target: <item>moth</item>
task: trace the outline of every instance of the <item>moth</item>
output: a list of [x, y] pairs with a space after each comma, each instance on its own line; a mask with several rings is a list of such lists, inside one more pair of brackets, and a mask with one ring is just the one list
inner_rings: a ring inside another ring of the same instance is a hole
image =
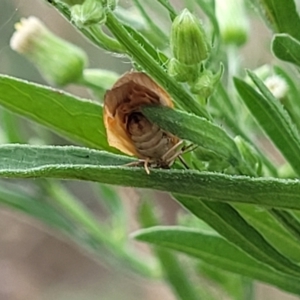
[[106, 92], [104, 99], [104, 124], [106, 128], [108, 142], [110, 146], [114, 147], [126, 154], [140, 158], [137, 162], [130, 163], [130, 165], [138, 165], [143, 163], [146, 171], [149, 175], [149, 167], [168, 168], [172, 165], [176, 158], [180, 156], [183, 151], [178, 149], [182, 142], [179, 138], [163, 130], [157, 125], [149, 121], [142, 112], [141, 107], [145, 105], [150, 105], [167, 106], [173, 108], [173, 103], [168, 93], [147, 75], [142, 72], [131, 71], [125, 74], [117, 80], [111, 89]]

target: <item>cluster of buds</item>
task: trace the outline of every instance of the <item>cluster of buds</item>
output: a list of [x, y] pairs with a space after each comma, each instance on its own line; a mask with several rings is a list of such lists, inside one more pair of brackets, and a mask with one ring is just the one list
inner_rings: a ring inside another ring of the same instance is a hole
[[171, 30], [171, 49], [174, 57], [169, 61], [168, 68], [168, 73], [180, 82], [187, 82], [190, 84], [192, 92], [206, 99], [211, 95], [223, 72], [223, 68], [220, 68], [220, 71], [214, 74], [210, 71], [205, 69], [205, 61], [209, 58], [211, 50], [211, 46], [203, 27], [199, 19], [186, 9], [184, 9], [174, 20]]
[[107, 10], [114, 10], [117, 5], [118, 0], [60, 0], [70, 6], [71, 19], [74, 24], [79, 28], [95, 25], [104, 24], [106, 20], [106, 16]]
[[85, 26], [89, 26], [97, 24], [101, 24], [105, 23], [106, 17], [106, 11], [102, 3], [102, 1], [98, 0], [86, 0], [81, 4], [72, 5], [70, 9], [72, 22], [74, 22], [77, 27], [81, 28]]

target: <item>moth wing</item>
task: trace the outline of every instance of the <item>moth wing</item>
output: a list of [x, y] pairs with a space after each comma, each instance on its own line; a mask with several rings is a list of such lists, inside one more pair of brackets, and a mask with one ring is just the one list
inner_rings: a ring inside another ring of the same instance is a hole
[[128, 155], [133, 156], [138, 156], [138, 154], [135, 149], [134, 145], [132, 143], [124, 130], [120, 125], [115, 117], [111, 115], [111, 114], [108, 107], [104, 105], [104, 124], [106, 129], [108, 144], [113, 147]]
[[158, 95], [160, 99], [160, 104], [173, 108], [174, 106], [173, 102], [171, 98], [168, 93], [153, 80], [146, 74], [142, 72], [138, 72], [132, 71], [133, 72], [128, 72], [123, 75], [114, 85], [112, 89], [119, 87], [131, 81], [137, 84], [145, 87]]

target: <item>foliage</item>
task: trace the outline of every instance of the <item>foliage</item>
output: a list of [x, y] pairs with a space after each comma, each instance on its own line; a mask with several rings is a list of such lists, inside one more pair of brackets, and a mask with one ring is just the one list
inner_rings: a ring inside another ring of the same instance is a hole
[[[160, 107], [146, 107], [142, 109], [147, 118], [169, 132], [198, 147], [183, 155], [191, 169], [184, 169], [178, 162], [170, 169], [151, 169], [149, 176], [142, 167], [125, 165], [136, 160], [124, 155], [108, 145], [103, 120], [103, 95], [115, 75], [99, 69], [92, 76], [77, 60], [76, 76], [65, 76], [73, 83], [84, 86], [94, 93], [96, 100], [82, 99], [63, 90], [40, 85], [5, 75], [0, 75], [0, 104], [3, 108], [3, 135], [9, 143], [0, 145], [0, 177], [14, 179], [41, 178], [33, 183], [44, 191], [43, 196], [24, 194], [14, 180], [8, 185], [2, 179], [0, 189], [0, 204], [22, 212], [36, 218], [72, 239], [100, 260], [121, 266], [149, 279], [160, 278], [168, 283], [179, 300], [217, 299], [206, 287], [203, 278], [211, 280], [233, 299], [252, 299], [247, 291], [253, 287], [253, 280], [258, 280], [300, 296], [300, 181], [296, 178], [300, 175], [299, 90], [295, 79], [300, 63], [299, 17], [293, 0], [261, 0], [247, 7], [239, 0], [239, 10], [234, 11], [235, 1], [228, 1], [227, 10], [220, 14], [220, 1], [193, 0], [195, 12], [191, 19], [187, 8], [181, 13], [167, 0], [152, 1], [161, 10], [162, 28], [150, 17], [151, 8], [147, 1], [137, 0], [132, 1], [139, 14], [141, 22], [135, 20], [133, 13], [111, 0], [89, 0], [76, 2], [53, 0], [46, 1], [97, 47], [129, 57], [135, 69], [145, 72], [167, 91], [175, 102], [175, 109]], [[185, 216], [179, 215], [177, 226], [164, 226], [151, 199], [142, 199], [138, 215], [141, 228], [131, 236], [153, 246], [153, 255], [146, 258], [133, 247], [131, 239], [127, 237], [128, 220], [118, 192], [106, 184], [166, 191], [187, 211]], [[244, 73], [236, 58], [249, 33], [246, 21], [242, 24], [231, 22], [233, 18], [246, 20], [253, 11], [259, 12], [273, 32], [271, 47], [273, 55], [284, 62], [275, 61], [278, 65], [261, 67]], [[72, 179], [96, 182], [98, 198], [107, 209], [109, 220], [101, 223], [88, 208], [71, 194], [63, 184], [52, 179]], [[24, 143], [24, 137], [16, 129], [17, 117], [7, 111], [15, 113], [49, 129], [79, 146], [46, 146], [52, 142], [45, 136], [43, 146]], [[199, 47], [205, 47], [205, 58], [192, 54], [186, 45], [176, 44], [177, 36], [183, 39], [188, 38], [199, 39]], [[271, 157], [275, 148], [285, 161], [280, 164]], [[31, 52], [27, 57], [37, 65], [42, 73], [48, 68], [37, 63]], [[206, 14], [204, 25], [196, 18], [198, 9]], [[272, 145], [271, 151], [264, 150], [259, 140]], [[177, 252], [188, 256], [188, 269]], [[176, 35], [177, 26], [182, 26], [182, 20], [187, 20], [187, 27], [180, 27], [180, 35]], [[48, 74], [44, 77], [55, 83], [55, 75]], [[172, 39], [169, 50], [169, 33], [172, 23]], [[104, 33], [103, 26], [110, 30], [111, 36]], [[234, 287], [229, 285], [229, 279], [235, 282]], [[96, 78], [107, 78], [108, 83]], [[219, 80], [225, 65], [223, 79]], [[52, 201], [40, 201], [47, 197]]]

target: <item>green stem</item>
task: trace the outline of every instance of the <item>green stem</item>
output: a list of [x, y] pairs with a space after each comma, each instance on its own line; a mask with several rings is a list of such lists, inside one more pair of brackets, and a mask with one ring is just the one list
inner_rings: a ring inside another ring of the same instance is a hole
[[172, 21], [176, 18], [177, 14], [177, 13], [173, 7], [168, 0], [157, 0], [160, 4], [168, 10], [170, 17]]
[[91, 26], [87, 28], [83, 29], [78, 29], [80, 30], [87, 36], [89, 36], [91, 40], [92, 39], [94, 43], [102, 48], [103, 48], [112, 52], [119, 53], [126, 53], [126, 51], [124, 47], [116, 40], [110, 37], [104, 33], [100, 27], [95, 25], [96, 26]]
[[175, 255], [169, 251], [164, 249], [156, 248], [155, 253], [159, 258], [162, 265], [166, 273], [166, 278], [169, 283], [171, 287], [177, 295], [178, 299], [185, 300], [199, 300], [199, 296], [196, 291], [194, 285], [193, 287], [190, 280], [188, 275], [184, 271], [184, 266], [180, 263]]
[[[194, 286], [192, 285], [186, 270], [182, 265], [177, 258], [175, 254], [168, 250], [158, 247], [152, 247], [161, 264], [163, 268], [165, 278], [168, 283], [179, 299], [184, 300], [199, 300], [199, 296]], [[143, 216], [145, 217], [140, 217], [139, 220], [143, 228], [146, 228], [154, 226], [160, 225], [159, 219], [157, 218], [157, 214], [153, 206], [150, 202], [144, 201], [141, 206], [139, 210], [143, 210]]]
[[156, 33], [154, 34], [160, 38], [160, 39], [164, 41], [168, 41], [169, 38], [168, 37], [153, 21], [149, 16], [142, 5], [140, 4], [139, 0], [133, 0], [133, 1], [143, 17], [145, 19], [149, 26], [152, 31]]
[[100, 224], [90, 212], [65, 189], [57, 183], [47, 183], [46, 187], [47, 191], [66, 214], [79, 225], [86, 230], [86, 232], [92, 236], [99, 246], [104, 246], [120, 260], [125, 263], [128, 267], [147, 277], [157, 277], [158, 274], [156, 265], [152, 266], [148, 263], [144, 263], [142, 259], [138, 258], [136, 253], [133, 253], [112, 239], [110, 234], [108, 232], [108, 228]]
[[126, 30], [123, 25], [119, 22], [112, 12], [108, 12], [106, 25], [116, 38], [126, 49], [129, 55], [148, 73], [160, 84], [164, 87], [177, 102], [179, 106], [185, 108], [185, 110], [190, 111], [199, 116], [210, 118], [208, 112], [202, 108], [188, 92], [179, 84], [172, 78], [168, 76], [166, 72], [161, 68], [149, 53], [144, 50], [132, 37]]
[[98, 91], [102, 93], [106, 93], [104, 92], [107, 90], [102, 87], [92, 82], [84, 77], [82, 77], [78, 79], [75, 83], [79, 85], [81, 85], [88, 88], [92, 90]]

